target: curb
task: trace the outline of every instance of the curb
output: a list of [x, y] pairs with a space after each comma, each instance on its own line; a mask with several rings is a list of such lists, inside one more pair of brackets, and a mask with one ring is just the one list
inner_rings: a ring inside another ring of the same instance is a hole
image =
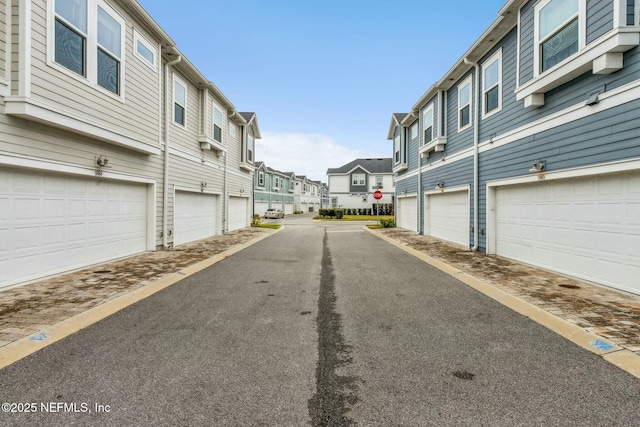
[[375, 236], [397, 247], [462, 282], [503, 305], [517, 312], [581, 347], [599, 356], [623, 370], [640, 379], [640, 356], [610, 342], [606, 339], [596, 334], [589, 332], [578, 326], [570, 323], [540, 308], [489, 284], [452, 266], [368, 228], [365, 225], [364, 229]]
[[213, 265], [250, 246], [275, 234], [285, 227], [279, 229], [269, 230], [266, 234], [253, 239], [224, 251], [209, 258], [184, 268], [178, 272], [172, 273], [147, 285], [115, 298], [86, 311], [50, 326], [33, 335], [23, 338], [0, 348], [0, 370], [70, 335], [95, 323], [180, 281], [204, 269]]

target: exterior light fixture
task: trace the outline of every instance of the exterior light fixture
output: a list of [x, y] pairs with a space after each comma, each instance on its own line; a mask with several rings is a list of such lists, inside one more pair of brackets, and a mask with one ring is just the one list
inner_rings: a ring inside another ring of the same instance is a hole
[[437, 182], [435, 188], [436, 189], [441, 189], [441, 191], [444, 187], [444, 181], [440, 181], [442, 180], [438, 181]]
[[534, 160], [532, 163], [532, 167], [529, 171], [529, 172], [533, 172], [535, 173], [543, 171], [545, 167], [545, 160]]
[[599, 103], [599, 96], [600, 92], [596, 92], [589, 94], [588, 98], [585, 103], [585, 105], [590, 106], [594, 105]]
[[107, 167], [109, 162], [108, 158], [104, 155], [101, 155], [95, 158], [95, 162], [98, 167]]

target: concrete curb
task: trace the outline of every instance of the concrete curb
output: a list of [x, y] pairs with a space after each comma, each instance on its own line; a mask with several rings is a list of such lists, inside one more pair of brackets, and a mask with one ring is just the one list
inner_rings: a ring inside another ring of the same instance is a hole
[[630, 351], [611, 343], [606, 339], [596, 334], [589, 332], [578, 326], [570, 323], [538, 307], [510, 294], [447, 264], [366, 227], [362, 227], [375, 236], [395, 246], [464, 283], [505, 306], [523, 315], [583, 348], [591, 352], [640, 379], [640, 356]]
[[0, 348], [0, 369], [10, 365], [23, 358], [103, 319], [184, 279], [231, 256], [232, 255], [281, 231], [284, 227], [279, 229], [269, 230], [266, 234], [253, 239], [187, 267], [177, 272], [168, 275], [143, 287], [122, 295], [93, 308], [48, 327], [37, 333], [19, 340]]

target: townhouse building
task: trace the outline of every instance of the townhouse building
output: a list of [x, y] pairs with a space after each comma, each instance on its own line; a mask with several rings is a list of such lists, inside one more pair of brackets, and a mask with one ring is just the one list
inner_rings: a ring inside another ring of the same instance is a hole
[[192, 65], [169, 36], [135, 0], [0, 0], [0, 243], [0, 288], [61, 272], [146, 251], [171, 247], [250, 225], [256, 137], [261, 138], [255, 113], [240, 113], [225, 95]]
[[320, 190], [322, 182], [309, 180], [307, 176], [299, 175], [293, 180], [294, 186], [294, 211], [306, 213], [318, 212], [321, 204], [321, 195]]
[[493, 23], [440, 80], [431, 86], [406, 113], [392, 115], [388, 138], [393, 141], [393, 170], [396, 175], [397, 217], [398, 226], [463, 245], [474, 250], [495, 254], [633, 293], [640, 292], [640, 136], [640, 0], [508, 0]]
[[395, 197], [394, 179], [391, 158], [364, 158], [354, 160], [337, 168], [329, 168], [327, 172], [331, 203], [331, 207], [346, 208], [371, 208], [377, 202], [373, 197], [373, 191], [381, 190], [383, 196], [378, 203], [385, 204], [393, 204]]
[[256, 163], [256, 172], [254, 178], [254, 213], [258, 215], [262, 216], [267, 209], [274, 208], [282, 210], [286, 214], [294, 214], [294, 185], [292, 179], [296, 175], [293, 173], [279, 171], [266, 166], [264, 162], [260, 161]]

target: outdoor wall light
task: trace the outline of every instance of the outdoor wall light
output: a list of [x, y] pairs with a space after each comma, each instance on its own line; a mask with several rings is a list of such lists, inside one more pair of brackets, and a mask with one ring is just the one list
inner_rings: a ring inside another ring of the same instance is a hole
[[98, 167], [107, 167], [109, 162], [109, 161], [107, 157], [103, 155], [101, 155], [95, 158], [95, 162]]
[[599, 97], [600, 91], [589, 94], [589, 95], [584, 105], [591, 106], [599, 103]]
[[532, 168], [528, 171], [531, 172], [536, 172], [534, 173], [541, 172], [545, 167], [545, 160], [534, 160], [532, 163]]
[[204, 182], [201, 182], [200, 187], [201, 185], [201, 190], [205, 190], [203, 189], [207, 186], [207, 182], [206, 181], [202, 181]]
[[444, 181], [437, 181], [435, 188], [436, 189], [443, 189], [444, 187]]

